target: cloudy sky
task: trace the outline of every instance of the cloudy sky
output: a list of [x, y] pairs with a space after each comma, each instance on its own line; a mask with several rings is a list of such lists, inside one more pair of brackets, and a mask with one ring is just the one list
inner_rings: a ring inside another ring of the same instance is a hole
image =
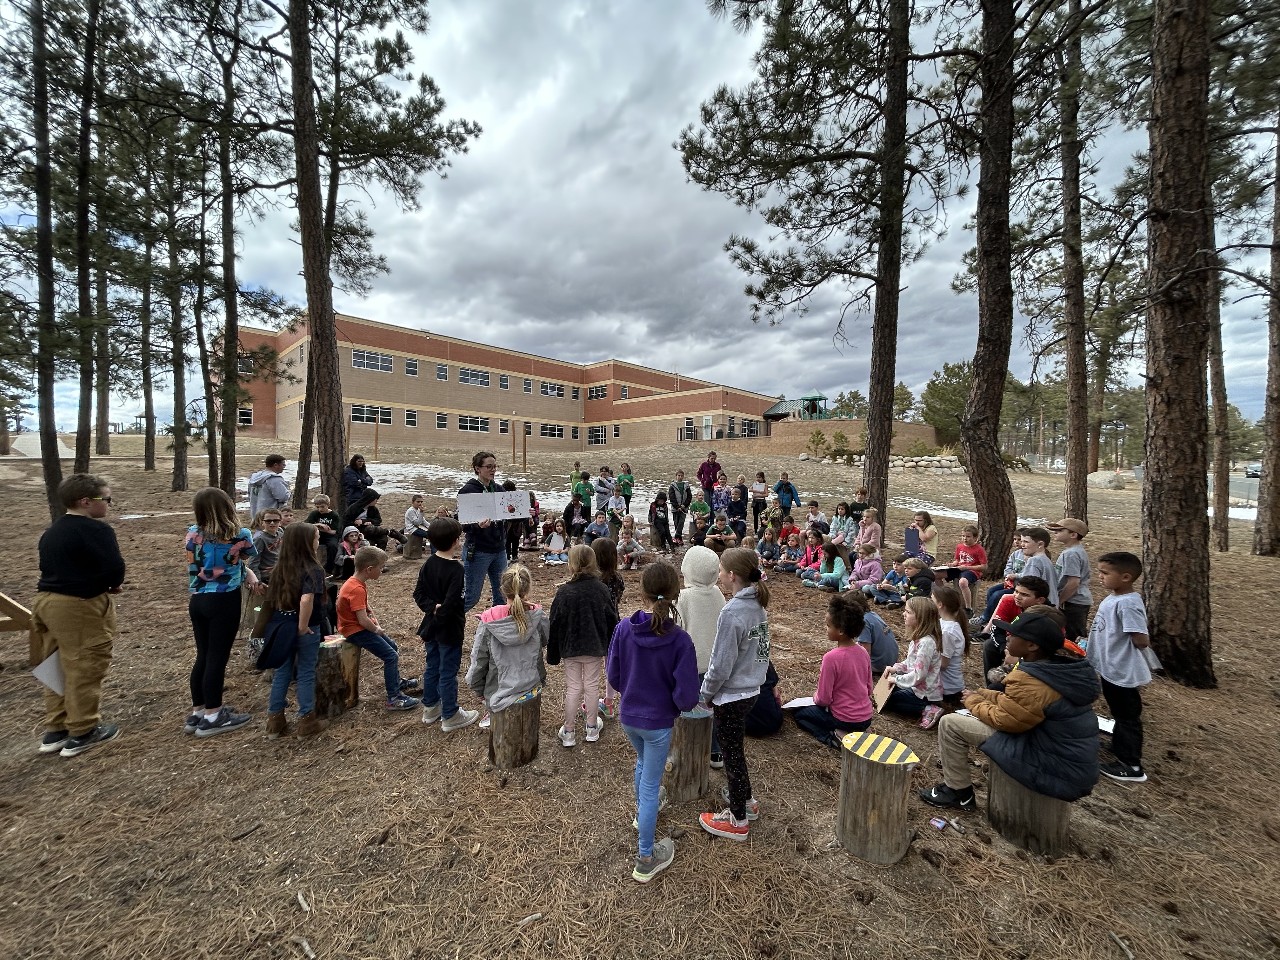
[[[417, 41], [418, 69], [434, 77], [448, 102], [448, 115], [478, 121], [485, 131], [443, 179], [424, 183], [421, 210], [405, 214], [383, 198], [368, 213], [391, 270], [364, 300], [336, 293], [338, 311], [579, 362], [616, 357], [776, 395], [867, 388], [869, 319], [858, 317], [847, 326], [848, 343], [834, 343], [840, 292], [816, 300], [809, 315], [772, 326], [751, 324], [742, 274], [731, 266], [721, 246], [733, 231], [766, 237], [759, 217], [687, 182], [673, 142], [720, 82], [738, 86], [750, 78], [756, 39], [709, 15], [701, 0], [592, 0], [538, 4], [522, 0], [435, 0], [432, 33]], [[973, 235], [962, 228], [970, 211], [957, 206], [949, 212], [950, 231], [905, 277], [897, 374], [918, 394], [941, 363], [970, 358], [976, 337], [976, 300], [953, 294], [948, 286]], [[1261, 415], [1265, 367], [1265, 321], [1261, 300], [1227, 308], [1227, 360], [1230, 397], [1250, 419]], [[299, 251], [280, 212], [248, 229], [244, 242], [242, 283], [272, 287], [302, 303]], [[1014, 374], [1025, 378], [1029, 371], [1015, 342]], [[1126, 153], [1107, 158], [1117, 169]]]

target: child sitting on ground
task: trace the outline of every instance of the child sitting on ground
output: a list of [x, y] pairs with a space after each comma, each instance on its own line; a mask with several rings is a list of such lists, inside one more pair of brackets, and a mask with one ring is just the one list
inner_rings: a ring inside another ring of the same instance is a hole
[[564, 512], [563, 519], [567, 530], [573, 542], [577, 542], [582, 539], [585, 529], [589, 522], [588, 514], [589, 510], [583, 503], [579, 494], [574, 492], [571, 502]]
[[783, 515], [778, 534], [779, 543], [786, 543], [789, 539], [793, 535], [800, 539], [802, 532], [795, 523], [791, 514], [788, 513]]
[[336, 579], [343, 580], [353, 575], [354, 571], [354, 559], [358, 551], [368, 544], [360, 530], [354, 526], [344, 528], [337, 555], [334, 568], [334, 575]]
[[835, 592], [841, 589], [842, 584], [846, 577], [845, 564], [839, 553], [839, 549], [837, 545], [828, 542], [821, 545], [821, 564], [813, 576], [803, 579], [804, 586], [812, 586], [828, 592]]
[[779, 573], [797, 573], [800, 561], [805, 554], [800, 542], [799, 534], [792, 534], [786, 538], [785, 545], [780, 552], [780, 558], [775, 566]]
[[866, 507], [862, 518], [858, 524], [858, 533], [854, 540], [855, 544], [871, 543], [879, 549], [881, 545], [883, 536], [882, 528], [878, 520], [878, 511], [873, 507]]
[[909, 581], [906, 573], [905, 564], [907, 560], [911, 559], [911, 555], [904, 552], [899, 554], [894, 558], [890, 570], [886, 572], [880, 581], [874, 585], [863, 586], [863, 592], [875, 603], [881, 605], [901, 599]]
[[905, 599], [911, 597], [930, 597], [936, 580], [936, 576], [933, 570], [925, 564], [924, 560], [914, 557], [909, 557], [903, 564], [904, 572], [908, 580], [902, 589], [901, 598], [897, 601], [889, 601], [888, 606], [901, 606]]
[[610, 531], [608, 523], [606, 521], [606, 513], [602, 510], [595, 512], [595, 517], [594, 521], [586, 526], [583, 533], [583, 544], [589, 546], [593, 540], [599, 537], [610, 537]]
[[569, 543], [563, 518], [555, 520], [552, 529], [543, 539], [543, 560], [545, 565], [562, 565], [567, 563]]
[[829, 600], [826, 621], [827, 639], [836, 646], [823, 655], [817, 687], [813, 695], [814, 705], [799, 708], [793, 715], [797, 725], [821, 742], [830, 746], [839, 746], [839, 738], [843, 733], [867, 730], [876, 712], [871, 697], [873, 687], [870, 656], [858, 640], [865, 626], [862, 606], [847, 595], [836, 595]]
[[716, 515], [714, 525], [706, 533], [704, 539], [704, 545], [718, 553], [722, 553], [725, 549], [735, 546], [737, 539], [737, 535], [728, 525], [727, 514], [721, 513]]
[[907, 632], [908, 650], [903, 660], [890, 666], [884, 673], [894, 685], [885, 706], [885, 710], [921, 718], [920, 726], [925, 729], [932, 727], [942, 712], [941, 657], [940, 651], [941, 631], [937, 609], [929, 597], [916, 596], [907, 600], [903, 613], [904, 625]]
[[855, 604], [863, 614], [865, 628], [856, 640], [867, 650], [871, 663], [873, 676], [878, 677], [898, 660], [898, 646], [895, 636], [881, 617], [876, 612], [869, 610], [869, 598], [864, 594], [852, 590], [843, 595], [849, 603]]
[[388, 558], [386, 552], [376, 547], [368, 546], [360, 549], [355, 556], [355, 573], [344, 582], [338, 593], [337, 608], [338, 631], [351, 643], [370, 652], [383, 662], [386, 697], [385, 706], [388, 711], [405, 711], [413, 709], [421, 703], [418, 699], [404, 694], [403, 689], [412, 684], [402, 683], [399, 668], [398, 645], [383, 632], [369, 602], [368, 584], [380, 578]]
[[797, 564], [797, 573], [802, 580], [814, 580], [818, 575], [823, 563], [823, 535], [815, 530], [809, 530], [805, 535], [805, 550]]
[[1113, 780], [1133, 783], [1147, 780], [1142, 764], [1143, 737], [1141, 687], [1151, 682], [1152, 674], [1143, 652], [1150, 645], [1145, 607], [1141, 595], [1134, 590], [1134, 583], [1142, 574], [1141, 560], [1130, 552], [1111, 552], [1099, 558], [1100, 582], [1111, 593], [1101, 601], [1094, 619], [1087, 649], [1088, 661], [1101, 677], [1101, 690], [1115, 721], [1111, 750], [1117, 761], [1102, 767], [1101, 772]]
[[639, 569], [644, 561], [644, 550], [635, 533], [635, 522], [633, 517], [626, 515], [623, 520], [618, 536], [617, 547], [621, 569], [633, 570]]
[[[506, 568], [501, 577], [500, 588], [506, 603], [491, 607], [482, 614], [473, 641], [470, 664], [465, 679], [475, 694], [483, 699], [490, 714], [499, 713], [515, 704], [539, 695], [546, 679], [543, 651], [548, 639], [548, 620], [541, 606], [529, 603], [528, 598], [532, 585], [531, 574], [525, 565], [516, 564]], [[492, 761], [492, 740], [489, 754]]]
[[694, 516], [692, 521], [690, 537], [692, 544], [696, 546], [705, 546], [706, 535], [710, 530], [706, 516]]
[[871, 544], [859, 544], [856, 549], [857, 558], [849, 575], [848, 589], [855, 590], [861, 592], [867, 587], [873, 587], [884, 579], [883, 567], [876, 547]]
[[1100, 690], [1097, 679], [1087, 661], [1062, 653], [1063, 629], [1053, 618], [1029, 610], [1009, 625], [1008, 647], [1020, 660], [1007, 679], [1003, 691], [982, 690], [966, 694], [963, 703], [972, 715], [953, 713], [940, 720], [938, 737], [943, 773], [943, 782], [919, 793], [920, 799], [933, 806], [972, 810], [976, 808], [968, 752], [969, 746], [979, 746], [1002, 771], [1033, 792], [1069, 802], [1091, 793], [1098, 776], [1097, 723], [1091, 707]]
[[779, 559], [780, 553], [773, 528], [765, 527], [762, 532], [756, 548], [762, 569], [767, 572], [775, 567]]

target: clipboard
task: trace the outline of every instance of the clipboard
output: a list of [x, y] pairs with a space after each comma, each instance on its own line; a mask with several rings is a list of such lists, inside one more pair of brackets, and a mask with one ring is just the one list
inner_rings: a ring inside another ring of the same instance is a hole
[[894, 683], [887, 677], [882, 676], [880, 680], [875, 685], [872, 692], [872, 698], [875, 705], [877, 714], [882, 712], [888, 700], [894, 686]]

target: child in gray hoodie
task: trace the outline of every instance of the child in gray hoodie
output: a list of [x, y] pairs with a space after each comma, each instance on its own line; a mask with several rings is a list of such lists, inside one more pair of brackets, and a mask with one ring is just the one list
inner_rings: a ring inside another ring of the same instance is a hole
[[501, 578], [500, 588], [506, 603], [489, 609], [482, 614], [473, 642], [470, 665], [465, 680], [474, 692], [483, 698], [490, 713], [498, 713], [515, 704], [539, 695], [546, 678], [543, 652], [549, 637], [548, 619], [541, 606], [527, 602], [532, 583], [529, 569], [520, 563], [505, 568]]
[[729, 807], [718, 813], [702, 813], [699, 826], [714, 835], [743, 842], [749, 835], [749, 821], [759, 817], [759, 805], [752, 793], [744, 749], [745, 721], [754, 706], [767, 673], [770, 656], [769, 629], [765, 610], [769, 601], [769, 586], [763, 582], [755, 551], [743, 548], [728, 548], [721, 556], [718, 583], [731, 596], [717, 619], [717, 631], [700, 693], [700, 703], [711, 705], [723, 756], [728, 787], [724, 793]]

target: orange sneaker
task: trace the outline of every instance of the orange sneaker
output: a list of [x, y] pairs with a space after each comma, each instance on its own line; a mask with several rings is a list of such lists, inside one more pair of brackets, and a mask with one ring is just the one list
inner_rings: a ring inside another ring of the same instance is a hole
[[725, 809], [719, 813], [706, 812], [700, 815], [700, 826], [710, 834], [741, 842], [747, 840], [749, 836], [749, 821], [735, 822], [729, 809]]

